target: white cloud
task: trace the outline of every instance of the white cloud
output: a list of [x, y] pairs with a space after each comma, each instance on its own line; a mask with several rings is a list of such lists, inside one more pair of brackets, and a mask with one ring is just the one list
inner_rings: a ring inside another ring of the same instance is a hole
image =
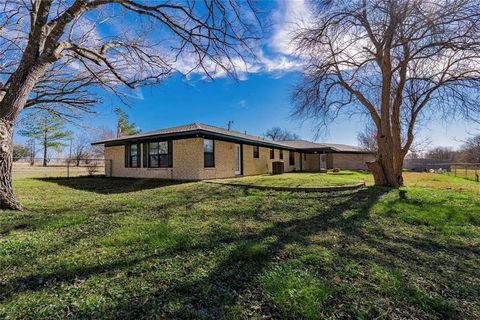
[[277, 0], [278, 9], [273, 14], [273, 20], [274, 24], [273, 33], [269, 40], [268, 46], [276, 52], [286, 55], [295, 55], [295, 49], [292, 43], [292, 37], [299, 28], [308, 24], [311, 18], [310, 10], [309, 10], [307, 2], [304, 0]]
[[[235, 71], [238, 80], [247, 80], [249, 74], [265, 73], [277, 78], [282, 76], [288, 72], [300, 70], [303, 64], [302, 58], [295, 54], [295, 50], [291, 42], [291, 38], [298, 26], [304, 24], [309, 18], [309, 13], [308, 6], [305, 0], [277, 0], [277, 9], [272, 12], [273, 26], [271, 32], [266, 38], [265, 42], [255, 49], [256, 59], [251, 59], [245, 60], [240, 57], [234, 57], [229, 60], [225, 57], [220, 63], [230, 67], [231, 71]], [[210, 78], [224, 78], [228, 76], [228, 72], [215, 62], [205, 59], [202, 66], [198, 66], [198, 56], [190, 52], [184, 52], [179, 56], [174, 56], [165, 48], [163, 52], [167, 64], [171, 66], [177, 71], [189, 77], [193, 75], [198, 75], [204, 80], [209, 80]]]
[[270, 73], [288, 72], [298, 70], [302, 67], [302, 63], [300, 58], [293, 56], [289, 56], [285, 55], [277, 54], [272, 55], [272, 57], [267, 57], [263, 51], [262, 51], [257, 54], [260, 61], [261, 71], [265, 72]]
[[[233, 67], [239, 80], [247, 80], [249, 74], [264, 73], [270, 74], [274, 77], [280, 77], [289, 72], [299, 70], [303, 67], [303, 58], [295, 54], [295, 49], [291, 40], [293, 35], [299, 26], [306, 25], [311, 17], [309, 8], [306, 0], [277, 0], [277, 7], [272, 13], [273, 26], [271, 32], [267, 37], [264, 43], [255, 50], [256, 60], [245, 61], [238, 57], [228, 61], [225, 59], [224, 64]], [[196, 66], [197, 61], [197, 57], [192, 54], [185, 53], [173, 63], [174, 68], [179, 72], [185, 75], [200, 74], [202, 79], [208, 80], [207, 72], [211, 78], [223, 78], [228, 75], [226, 71], [215, 63], [207, 61], [204, 61], [205, 70]]]
[[243, 109], [247, 107], [247, 101], [245, 99], [241, 99], [243, 100], [240, 100], [237, 104], [238, 107]]

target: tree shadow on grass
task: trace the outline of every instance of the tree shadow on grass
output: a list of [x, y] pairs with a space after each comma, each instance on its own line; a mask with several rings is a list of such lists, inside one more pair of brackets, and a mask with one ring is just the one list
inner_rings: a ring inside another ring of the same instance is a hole
[[[286, 246], [299, 243], [307, 246], [312, 244], [310, 237], [315, 234], [336, 230], [343, 232], [347, 236], [358, 235], [363, 225], [369, 218], [368, 209], [375, 204], [379, 197], [388, 190], [376, 188], [362, 190], [355, 193], [345, 193], [335, 194], [341, 199], [340, 203], [312, 217], [275, 223], [269, 228], [257, 234], [249, 234], [235, 239], [236, 248], [213, 270], [207, 276], [196, 281], [178, 283], [171, 287], [159, 290], [153, 295], [161, 300], [165, 296], [187, 306], [168, 315], [169, 318], [185, 318], [205, 316], [209, 318], [223, 319], [228, 316], [224, 313], [233, 310], [240, 303], [246, 310], [255, 305], [249, 299], [261, 301], [262, 314], [268, 318], [282, 316], [282, 310], [278, 310], [271, 302], [266, 300], [258, 286], [258, 278], [272, 262], [278, 262]], [[159, 302], [152, 298], [148, 303], [139, 305], [137, 300], [123, 303], [114, 310], [104, 310], [120, 316], [133, 317], [147, 317], [159, 311]], [[363, 210], [361, 214], [350, 216], [346, 218], [342, 216], [343, 211], [360, 204]]]
[[[213, 235], [203, 240], [201, 244], [193, 246], [184, 246], [177, 252], [162, 253], [145, 255], [144, 257], [104, 264], [77, 268], [44, 274], [32, 275], [14, 279], [6, 286], [10, 289], [1, 296], [2, 300], [22, 291], [31, 290], [40, 290], [46, 288], [45, 284], [60, 282], [71, 282], [79, 276], [86, 277], [116, 269], [123, 269], [153, 258], [164, 258], [181, 253], [183, 251], [198, 251], [211, 250], [220, 245], [226, 240], [238, 244], [242, 247], [261, 241], [268, 237], [277, 236], [278, 240], [269, 245], [269, 256], [273, 256], [286, 244], [304, 239], [308, 234], [321, 231], [332, 227], [333, 219], [338, 219], [337, 215], [341, 213], [342, 209], [352, 201], [356, 202], [366, 195], [369, 205], [373, 204], [379, 195], [375, 192], [374, 199], [363, 190], [356, 194], [348, 193], [340, 193], [335, 196], [342, 198], [342, 205], [332, 207], [326, 212], [305, 220], [302, 219], [276, 223], [270, 228], [258, 234], [247, 234], [227, 239], [217, 235]], [[217, 269], [230, 268], [237, 266], [237, 261], [242, 255], [235, 252]], [[203, 196], [188, 194], [185, 206], [189, 207], [206, 199], [208, 196]], [[253, 265], [249, 265], [251, 261], [239, 259], [243, 266], [251, 271], [260, 267], [255, 259]], [[353, 228], [361, 221], [353, 222], [348, 227]], [[218, 195], [222, 192], [209, 193], [209, 196]], [[224, 185], [213, 189], [225, 189]], [[261, 264], [267, 263], [269, 259], [265, 259]]]
[[55, 178], [47, 177], [45, 178], [34, 178], [38, 180], [45, 182], [55, 183], [59, 185], [79, 190], [103, 194], [117, 194], [135, 192], [145, 190], [165, 187], [182, 184], [189, 183], [189, 181], [158, 179], [121, 178], [101, 177], [83, 177], [61, 178]]
[[[337, 244], [329, 248], [341, 259], [339, 262], [349, 261], [365, 265], [376, 264], [391, 273], [393, 288], [387, 287], [389, 296], [400, 295], [399, 300], [405, 299], [399, 309], [419, 305], [433, 317], [448, 318], [458, 318], [460, 311], [454, 306], [440, 303], [423, 292], [417, 289], [412, 280], [395, 271], [400, 268], [414, 269], [418, 267], [425, 269], [430, 267], [431, 262], [419, 260], [415, 255], [413, 250], [429, 255], [433, 254], [431, 246], [438, 246], [438, 250], [449, 250], [448, 245], [432, 243], [426, 248], [423, 239], [396, 237], [383, 233], [381, 229], [374, 232], [365, 230], [365, 224], [371, 219], [370, 210], [377, 202], [380, 196], [392, 190], [372, 187], [355, 192], [347, 192], [332, 194], [337, 199], [337, 203], [310, 217], [290, 220], [273, 222], [271, 226], [259, 233], [248, 233], [226, 239], [216, 235], [206, 236], [201, 243], [194, 246], [187, 245], [172, 251], [156, 254], [147, 254], [142, 257], [115, 261], [111, 263], [77, 268], [63, 271], [17, 278], [7, 284], [8, 293], [1, 298], [6, 299], [20, 292], [28, 290], [44, 290], [54, 283], [72, 283], [77, 279], [118, 270], [129, 269], [144, 261], [155, 259], [161, 260], [177, 255], [197, 253], [218, 249], [227, 242], [235, 246], [233, 250], [223, 258], [221, 263], [203, 277], [198, 277], [165, 285], [147, 296], [137, 295], [122, 297], [120, 302], [96, 311], [94, 316], [108, 315], [112, 317], [133, 318], [154, 317], [161, 314], [164, 318], [226, 318], [228, 310], [235, 310], [238, 306], [253, 313], [258, 312], [267, 317], [285, 317], [282, 307], [272, 302], [259, 288], [258, 279], [273, 263], [288, 261], [289, 257], [282, 257], [284, 249], [290, 245], [300, 244], [307, 248], [312, 244], [312, 236], [335, 232], [338, 236]], [[334, 293], [330, 303], [332, 308], [348, 305], [350, 301], [341, 293]], [[338, 272], [322, 273], [323, 280], [331, 286], [335, 288], [335, 277], [339, 277]], [[351, 249], [355, 245], [369, 245], [375, 253], [369, 254]], [[472, 254], [467, 248], [463, 249], [457, 245], [455, 249], [455, 254], [468, 255]], [[396, 242], [405, 243], [409, 251], [405, 252], [395, 246]], [[188, 200], [194, 204], [206, 198], [193, 196]], [[372, 234], [383, 238], [381, 244], [370, 239]], [[93, 316], [85, 310], [77, 310], [79, 316]], [[463, 270], [465, 277], [474, 276], [471, 270]], [[349, 310], [344, 316], [356, 317], [355, 311]], [[167, 304], [181, 306], [173, 310], [167, 308]], [[334, 266], [342, 270], [343, 266]]]
[[[350, 261], [368, 266], [370, 264], [383, 266], [391, 275], [393, 284], [386, 287], [387, 294], [392, 296], [393, 302], [402, 301], [402, 305], [405, 310], [413, 306], [433, 317], [446, 318], [461, 318], [461, 310], [439, 297], [431, 296], [429, 292], [418, 289], [414, 280], [402, 274], [399, 269], [429, 268], [429, 261], [421, 261], [409, 250], [407, 255], [395, 251], [392, 244], [379, 244], [370, 241], [363, 227], [370, 218], [369, 210], [388, 189], [376, 188], [369, 188], [353, 193], [343, 193], [344, 198], [340, 203], [313, 217], [276, 223], [270, 228], [257, 234], [251, 234], [235, 239], [236, 248], [213, 270], [205, 277], [194, 281], [178, 282], [171, 286], [160, 289], [145, 304], [133, 299], [120, 304], [115, 308], [103, 311], [120, 316], [133, 317], [147, 317], [160, 312], [165, 312], [161, 304], [167, 301], [182, 304], [184, 307], [167, 314], [169, 318], [191, 318], [200, 317], [222, 319], [228, 317], [227, 310], [233, 310], [240, 305], [245, 309], [254, 313], [253, 307], [261, 310], [262, 315], [268, 318], [289, 317], [282, 308], [268, 299], [259, 287], [258, 279], [272, 263], [277, 263], [284, 258], [288, 262], [288, 257], [282, 257], [282, 251], [289, 245], [300, 243], [307, 247], [312, 244], [311, 236], [332, 231], [340, 233], [339, 245], [333, 250], [344, 261]], [[356, 243], [370, 245], [381, 253], [368, 255], [357, 252], [351, 249]], [[429, 254], [429, 249], [425, 248], [423, 243], [413, 240], [408, 243], [408, 247]], [[339, 292], [332, 300], [332, 306], [349, 304], [348, 299]], [[325, 281], [334, 287], [334, 278], [339, 276], [335, 274], [325, 275]], [[342, 215], [346, 210], [359, 209], [356, 214]], [[470, 254], [469, 248], [463, 248], [460, 253], [466, 256]], [[381, 316], [374, 310], [367, 317], [376, 317]], [[475, 272], [465, 270], [465, 276], [473, 276]], [[386, 236], [386, 240], [394, 242], [396, 238]], [[359, 316], [353, 308], [351, 317]], [[407, 316], [410, 310], [402, 315]], [[328, 315], [318, 315], [319, 318]]]

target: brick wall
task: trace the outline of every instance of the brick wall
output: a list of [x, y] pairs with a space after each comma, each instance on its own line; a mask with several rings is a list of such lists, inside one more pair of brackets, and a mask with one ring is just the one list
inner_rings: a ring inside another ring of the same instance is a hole
[[[198, 166], [200, 174], [199, 175], [199, 179], [211, 179], [218, 178], [235, 177], [235, 144], [233, 143], [216, 140], [214, 141], [215, 149], [214, 147], [215, 157], [215, 168], [204, 168], [203, 157], [203, 138], [198, 138], [201, 140], [200, 143], [201, 148], [200, 163]], [[183, 162], [188, 166], [188, 159]]]
[[[111, 171], [108, 167], [106, 172], [111, 172], [113, 177], [160, 178], [165, 179], [194, 180], [233, 177], [235, 176], [235, 143], [215, 140], [215, 168], [204, 168], [203, 151], [203, 138], [193, 138], [189, 139], [173, 140], [173, 168], [146, 168], [142, 167], [138, 168], [124, 168], [124, 146], [105, 147], [105, 159], [111, 160]], [[253, 145], [243, 145], [243, 176], [272, 173], [272, 162], [277, 161], [283, 161], [285, 172], [300, 171], [318, 171], [320, 166], [319, 154], [307, 154], [304, 161], [303, 153], [295, 152], [295, 165], [291, 166], [289, 162], [289, 151], [283, 150], [283, 160], [279, 157], [279, 149], [274, 149], [274, 159], [270, 159], [270, 148], [264, 147], [259, 147], [259, 158], [253, 158]], [[374, 160], [374, 156], [366, 154], [327, 154], [327, 168], [334, 168], [358, 170], [363, 170], [367, 169], [365, 162]], [[143, 143], [141, 149], [141, 162], [143, 162]], [[105, 162], [110, 165], [110, 161]]]
[[371, 154], [353, 154], [335, 153], [332, 154], [333, 162], [333, 168], [347, 169], [352, 170], [367, 170], [366, 162], [375, 160], [375, 155]]
[[[187, 180], [194, 179], [199, 179], [201, 167], [203, 170], [203, 139], [199, 138], [173, 140], [173, 164], [172, 168], [143, 168], [143, 144], [141, 144], [140, 155], [140, 159], [142, 163], [142, 167], [138, 168], [126, 168], [124, 162], [124, 158], [125, 146], [117, 146], [105, 147], [105, 159], [111, 160], [111, 171], [113, 177], [129, 177], [148, 178], [171, 179]], [[188, 161], [183, 160], [188, 158]]]

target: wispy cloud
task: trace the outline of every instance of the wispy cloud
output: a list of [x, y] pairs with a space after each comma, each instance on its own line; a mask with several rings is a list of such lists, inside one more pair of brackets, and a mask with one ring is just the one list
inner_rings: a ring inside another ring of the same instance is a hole
[[[247, 80], [249, 74], [256, 74], [260, 73], [271, 74], [273, 77], [278, 78], [289, 72], [301, 70], [303, 63], [303, 59], [296, 52], [292, 39], [296, 31], [302, 26], [306, 25], [311, 18], [307, 0], [278, 0], [276, 9], [272, 13], [272, 20], [273, 24], [271, 30], [266, 36], [264, 41], [254, 50], [256, 59], [242, 60], [239, 56], [222, 62], [225, 65], [229, 65], [234, 70], [238, 80]], [[200, 75], [202, 80], [208, 80], [211, 78], [223, 78], [228, 76], [228, 72], [224, 69], [218, 66], [216, 62], [204, 60], [203, 68], [198, 67], [198, 57], [191, 53], [184, 53], [178, 57], [172, 63], [173, 68], [179, 72], [189, 77], [193, 75]]]
[[288, 56], [296, 56], [295, 49], [292, 39], [296, 32], [302, 27], [309, 24], [311, 16], [307, 1], [303, 0], [277, 0], [277, 10], [272, 13], [274, 25], [272, 34], [268, 42], [269, 47], [276, 52]]
[[247, 101], [245, 99], [241, 99], [237, 104], [238, 107], [242, 109], [245, 109], [247, 106]]

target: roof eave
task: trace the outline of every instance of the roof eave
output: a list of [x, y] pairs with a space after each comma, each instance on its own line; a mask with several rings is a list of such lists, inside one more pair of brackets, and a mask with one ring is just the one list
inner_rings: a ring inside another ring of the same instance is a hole
[[279, 148], [287, 150], [298, 150], [298, 148], [291, 147], [279, 144], [266, 141], [261, 141], [218, 133], [202, 129], [196, 129], [192, 130], [174, 133], [160, 134], [154, 134], [146, 136], [132, 137], [127, 137], [118, 139], [98, 141], [90, 144], [93, 145], [99, 145], [104, 144], [105, 146], [109, 146], [122, 145], [128, 142], [139, 142], [150, 141], [160, 139], [179, 138], [177, 139], [185, 138], [189, 138], [199, 136], [210, 138], [218, 138], [225, 141], [234, 142], [238, 142], [247, 144], [256, 145]]

